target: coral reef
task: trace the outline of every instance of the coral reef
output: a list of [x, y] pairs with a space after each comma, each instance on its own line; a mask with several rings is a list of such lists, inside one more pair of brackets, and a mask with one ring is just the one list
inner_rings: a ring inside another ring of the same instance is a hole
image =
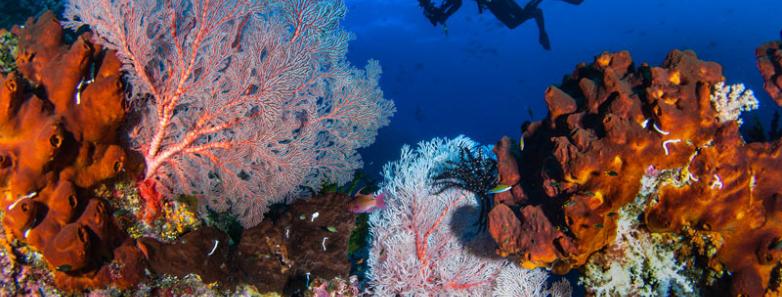
[[[21, 247], [18, 249], [8, 244], [5, 248], [0, 248], [0, 296], [33, 296], [38, 297], [63, 295], [63, 292], [51, 285], [54, 282], [40, 254], [29, 248]], [[0, 234], [5, 234], [1, 224], [0, 226]]]
[[778, 104], [782, 105], [782, 41], [773, 41], [762, 45], [756, 49], [757, 66], [764, 80], [764, 88], [771, 97]]
[[125, 156], [116, 134], [120, 123], [124, 119], [123, 90], [120, 74], [120, 62], [112, 53], [91, 42], [88, 34], [82, 35], [72, 44], [63, 43], [63, 31], [53, 14], [47, 12], [36, 23], [29, 19], [24, 27], [14, 27], [12, 31], [18, 39], [17, 71], [2, 77], [0, 95], [0, 187], [3, 191], [0, 204], [5, 213], [2, 222], [8, 241], [17, 240], [41, 252], [51, 270], [58, 287], [69, 290], [108, 285], [127, 287], [137, 282], [143, 276], [139, 264], [140, 256], [113, 222], [112, 212], [105, 201], [89, 194], [90, 189], [122, 173]]
[[641, 180], [641, 189], [634, 201], [622, 207], [618, 213], [616, 239], [602, 251], [591, 256], [579, 280], [589, 293], [598, 296], [700, 296], [704, 294], [695, 287], [698, 283], [685, 267], [684, 263], [678, 262], [675, 254], [683, 240], [677, 233], [651, 233], [641, 226], [641, 222], [637, 219], [661, 184], [674, 180], [669, 178], [677, 172], [668, 171], [663, 173], [651, 168]]
[[360, 291], [358, 287], [358, 281], [355, 276], [351, 276], [348, 280], [337, 278], [327, 281], [319, 279], [316, 279], [312, 286], [312, 288], [306, 296], [319, 297], [354, 297], [359, 296]]
[[295, 284], [296, 280], [304, 280], [305, 286], [317, 277], [328, 279], [339, 277], [347, 278], [350, 268], [347, 252], [350, 234], [354, 227], [355, 215], [347, 210], [347, 204], [351, 197], [340, 194], [330, 193], [303, 201], [294, 202], [282, 213], [265, 220], [259, 225], [244, 231], [238, 246], [236, 262], [243, 279], [257, 287], [262, 291], [280, 291]]
[[291, 205], [274, 209], [261, 224], [242, 232], [238, 242], [234, 243], [225, 232], [213, 227], [205, 226], [186, 233], [173, 241], [162, 241], [152, 237], [140, 237], [136, 245], [147, 261], [149, 270], [157, 275], [180, 278], [196, 275], [205, 283], [218, 285], [229, 290], [239, 284], [245, 283], [262, 292], [276, 292], [290, 294], [301, 294], [318, 279], [347, 278], [350, 271], [350, 264], [347, 253], [349, 237], [354, 227], [355, 215], [347, 211], [348, 195], [330, 193], [297, 201]]
[[228, 235], [211, 227], [205, 227], [185, 234], [175, 241], [170, 243], [165, 243], [149, 238], [140, 238], [137, 244], [149, 263], [149, 269], [159, 275], [170, 275], [180, 277], [184, 277], [190, 274], [197, 274], [204, 282], [209, 283], [219, 281], [229, 284], [234, 283], [231, 268], [228, 264], [230, 255]]
[[325, 182], [346, 183], [362, 162], [356, 150], [373, 142], [378, 129], [386, 124], [395, 110], [393, 103], [385, 98], [377, 83], [381, 71], [377, 61], [370, 61], [364, 71], [354, 68], [345, 59], [349, 34], [341, 29], [338, 23], [345, 14], [345, 4], [338, 0], [288, 1], [267, 5], [262, 1], [238, 0], [219, 0], [201, 6], [198, 1], [181, 0], [162, 5], [154, 1], [73, 0], [66, 9], [67, 25], [73, 28], [89, 25], [100, 41], [119, 54], [131, 86], [127, 97], [137, 116], [137, 123], [129, 134], [133, 149], [143, 156], [145, 165], [138, 184], [148, 212], [147, 219], [152, 219], [158, 211], [161, 199], [173, 199], [176, 194], [197, 195], [210, 207], [218, 212], [229, 211], [238, 216], [243, 226], [248, 228], [260, 223], [269, 205], [318, 191]]
[[[552, 286], [553, 291], [549, 290], [546, 283], [549, 274], [542, 270], [530, 270], [519, 268], [514, 264], [491, 253], [492, 241], [485, 232], [478, 232], [479, 227], [473, 224], [474, 218], [479, 216], [478, 202], [473, 193], [455, 186], [440, 192], [432, 177], [460, 160], [460, 154], [465, 152], [464, 148], [477, 148], [477, 144], [464, 136], [453, 139], [437, 139], [420, 143], [418, 148], [403, 147], [400, 160], [385, 165], [383, 172], [384, 179], [380, 191], [386, 195], [386, 207], [371, 214], [369, 220], [372, 243], [369, 259], [369, 285], [377, 296], [486, 296], [498, 291], [498, 296], [525, 296], [504, 294], [527, 292], [536, 292], [538, 296], [569, 294], [569, 290], [561, 290], [566, 286], [561, 284]], [[474, 149], [467, 152], [475, 153]]]
[[[350, 265], [347, 252], [349, 239], [354, 227], [355, 215], [347, 210], [347, 204], [350, 198], [344, 194], [330, 193], [294, 202], [279, 214], [273, 213], [257, 226], [244, 231], [237, 247], [236, 258], [236, 266], [241, 279], [256, 286], [260, 291], [292, 291], [297, 286], [304, 288], [317, 278], [330, 279], [337, 277], [347, 278], [350, 271]], [[295, 283], [303, 280], [303, 284]]]
[[544, 120], [525, 125], [523, 136], [526, 146], [518, 159], [508, 154], [497, 154], [500, 173], [509, 172], [523, 176], [520, 186], [522, 194], [511, 192], [512, 197], [497, 197], [489, 218], [490, 232], [498, 244], [500, 254], [517, 256], [524, 267], [551, 267], [559, 274], [584, 265], [593, 254], [616, 242], [621, 209], [634, 201], [641, 189], [641, 180], [650, 166], [656, 170], [680, 172], [682, 182], [662, 184], [643, 210], [643, 226], [652, 233], [680, 232], [689, 230], [706, 234], [722, 244], [710, 260], [710, 267], [731, 272], [731, 293], [758, 296], [775, 289], [774, 270], [779, 264], [780, 225], [776, 176], [780, 146], [778, 142], [745, 144], [738, 131], [737, 111], [756, 106], [754, 96], [725, 85], [719, 64], [698, 60], [694, 52], [673, 50], [660, 67], [634, 66], [628, 52], [599, 55], [592, 64], [582, 64], [558, 86], [551, 86], [544, 95], [550, 112]]
[[16, 69], [16, 59], [18, 47], [18, 42], [16, 37], [10, 32], [5, 29], [0, 29], [0, 73], [6, 74]]
[[[276, 59], [288, 54], [312, 59], [287, 75], [300, 85], [319, 89], [299, 92], [288, 89], [294, 85], [264, 85], [270, 80], [244, 77], [248, 88], [224, 85], [248, 102], [231, 105], [210, 103], [201, 109], [235, 107], [241, 117], [205, 112], [223, 131], [214, 130], [190, 140], [186, 152], [209, 159], [216, 168], [177, 156], [161, 162], [162, 169], [175, 160], [189, 163], [188, 174], [210, 171], [208, 179], [229, 180], [225, 175], [231, 170], [241, 186], [185, 182], [185, 177], [162, 174], [166, 177], [184, 182], [163, 191], [157, 178], [128, 183], [128, 175], [135, 176], [137, 167], [119, 144], [118, 134], [128, 109], [143, 113], [148, 110], [135, 105], [125, 109], [127, 92], [139, 91], [139, 81], [130, 77], [130, 89], [124, 88], [121, 70], [132, 70], [125, 56], [91, 40], [108, 41], [86, 32], [69, 45], [64, 42], [63, 30], [51, 12], [12, 31], [18, 43], [14, 70], [0, 80], [0, 185], [3, 190], [0, 205], [4, 209], [3, 224], [8, 260], [13, 262], [20, 248], [39, 252], [58, 287], [71, 292], [98, 287], [128, 288], [138, 285], [147, 288], [177, 287], [158, 283], [163, 278], [185, 279], [194, 277], [209, 284], [230, 287], [246, 281], [265, 291], [295, 290], [303, 294], [316, 278], [348, 277], [350, 269], [346, 248], [356, 217], [345, 208], [350, 197], [334, 193], [295, 203], [234, 238], [209, 224], [222, 225], [223, 221], [202, 221], [194, 211], [198, 206], [229, 205], [246, 226], [255, 225], [271, 202], [320, 187], [327, 178], [339, 183], [361, 163], [354, 149], [370, 144], [378, 127], [384, 125], [394, 108], [376, 86], [380, 68], [374, 61], [362, 72], [342, 62], [347, 33], [333, 27], [334, 43], [327, 45], [305, 41], [313, 32], [288, 32], [276, 5], [265, 11], [276, 19], [267, 24], [260, 19], [247, 20], [241, 12], [232, 22], [243, 20], [236, 28], [268, 33], [262, 37], [250, 35], [240, 51], [238, 47], [220, 47], [246, 60], [224, 58], [238, 64], [233, 74], [249, 69], [239, 64], [258, 58], [262, 60], [247, 76], [262, 75], [279, 76], [265, 58], [269, 47], [288, 46], [272, 54]], [[150, 197], [182, 192], [194, 195], [174, 195], [153, 206], [162, 212], [161, 220], [139, 223], [138, 210], [150, 206]], [[309, 4], [333, 13], [322, 26], [330, 28], [345, 13], [341, 2], [321, 1]], [[262, 114], [258, 122], [277, 121], [272, 130], [222, 124], [247, 119], [245, 112]], [[275, 142], [275, 146], [250, 146], [250, 151], [237, 148], [249, 141], [221, 142], [242, 133], [254, 140]], [[237, 199], [264, 197], [276, 198], [259, 202], [246, 199], [241, 204], [219, 199], [216, 191]], [[298, 77], [301, 72], [319, 68], [327, 63], [332, 74]], [[238, 155], [216, 159], [208, 149], [224, 150], [233, 147]], [[291, 139], [269, 139], [265, 132], [287, 134]], [[261, 166], [271, 171], [241, 170], [238, 165]], [[317, 55], [302, 52], [306, 45], [322, 51]], [[279, 10], [291, 13], [291, 9], [315, 9], [305, 5]], [[271, 159], [251, 161], [258, 152]], [[209, 191], [186, 190], [208, 184]], [[170, 127], [184, 127], [177, 117]], [[247, 55], [249, 47], [255, 47], [256, 56]], [[228, 195], [228, 190], [242, 191], [242, 195]], [[178, 116], [189, 114], [187, 110], [177, 110]], [[216, 76], [228, 75], [223, 67]], [[205, 68], [193, 70], [206, 76]], [[197, 95], [183, 94], [187, 101]], [[165, 137], [163, 149], [172, 138]], [[257, 87], [258, 93], [244, 92]], [[194, 146], [206, 149], [196, 153]], [[205, 201], [203, 193], [214, 199]], [[302, 39], [302, 44], [288, 41]], [[239, 127], [253, 130], [240, 132]]]

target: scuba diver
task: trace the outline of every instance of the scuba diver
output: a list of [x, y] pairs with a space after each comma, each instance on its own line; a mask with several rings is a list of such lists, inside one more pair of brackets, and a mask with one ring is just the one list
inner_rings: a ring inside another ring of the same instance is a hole
[[[545, 30], [543, 14], [542, 10], [538, 6], [544, 0], [530, 0], [523, 8], [514, 0], [476, 0], [480, 14], [486, 8], [499, 20], [509, 28], [513, 29], [528, 20], [534, 18], [538, 28], [539, 34], [539, 42], [547, 51], [551, 48], [549, 39]], [[438, 7], [430, 0], [419, 0], [419, 4], [424, 9], [424, 14], [435, 27], [438, 23], [445, 26], [445, 21], [460, 8], [462, 4], [462, 0], [444, 0]], [[582, 4], [583, 0], [561, 0], [568, 3], [576, 5]]]

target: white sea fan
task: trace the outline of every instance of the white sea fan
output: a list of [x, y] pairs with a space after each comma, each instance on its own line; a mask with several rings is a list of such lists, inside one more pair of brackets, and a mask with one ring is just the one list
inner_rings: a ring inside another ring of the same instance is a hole
[[719, 82], [714, 85], [710, 98], [713, 106], [717, 112], [721, 123], [732, 121], [737, 121], [741, 125], [740, 113], [744, 111], [750, 111], [759, 108], [759, 102], [755, 97], [753, 91], [745, 88], [744, 84], [739, 84], [725, 85], [724, 82]]
[[513, 264], [508, 264], [500, 273], [496, 281], [496, 285], [493, 292], [492, 296], [499, 297], [515, 296], [516, 297], [548, 296], [555, 297], [563, 297], [572, 295], [572, 288], [567, 280], [561, 280], [553, 283], [551, 287], [547, 288], [548, 273], [541, 269], [528, 270]]
[[[549, 292], [546, 285], [547, 273], [543, 270], [526, 270], [494, 254], [495, 244], [486, 232], [479, 232], [473, 224], [479, 213], [477, 202], [473, 194], [463, 190], [451, 189], [437, 195], [432, 187], [431, 177], [444, 167], [449, 160], [457, 161], [461, 147], [477, 147], [476, 143], [466, 137], [460, 136], [452, 140], [437, 138], [428, 142], [421, 142], [415, 150], [408, 146], [403, 146], [400, 160], [386, 164], [383, 171], [384, 179], [380, 190], [386, 196], [386, 208], [370, 214], [369, 222], [372, 244], [368, 261], [371, 290], [375, 296], [490, 296], [494, 294], [514, 293], [506, 296], [546, 296]], [[529, 291], [531, 295], [515, 295]], [[559, 284], [555, 289], [565, 292]]]

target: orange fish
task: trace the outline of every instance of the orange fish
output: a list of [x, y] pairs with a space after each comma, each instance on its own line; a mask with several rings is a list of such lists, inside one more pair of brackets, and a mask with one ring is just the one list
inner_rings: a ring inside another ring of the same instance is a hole
[[348, 208], [350, 212], [358, 214], [371, 212], [377, 209], [385, 208], [384, 197], [384, 192], [378, 195], [368, 194], [361, 194], [360, 190], [354, 195], [354, 199], [349, 203]]
[[137, 239], [136, 244], [139, 250], [143, 255], [146, 259], [149, 259], [149, 250], [147, 246], [139, 240], [138, 241]]

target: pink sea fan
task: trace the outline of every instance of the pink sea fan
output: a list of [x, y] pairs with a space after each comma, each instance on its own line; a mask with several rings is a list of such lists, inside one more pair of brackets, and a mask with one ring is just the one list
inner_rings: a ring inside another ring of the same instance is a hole
[[370, 282], [370, 288], [376, 296], [518, 296], [523, 297], [570, 296], [569, 283], [559, 282], [550, 288], [547, 283], [548, 275], [543, 269], [531, 270], [524, 269], [495, 253], [496, 245], [486, 232], [481, 233], [474, 223], [480, 212], [474, 194], [460, 189], [449, 189], [437, 195], [432, 183], [432, 177], [445, 168], [449, 161], [458, 160], [463, 147], [474, 148], [477, 144], [468, 138], [462, 136], [452, 139], [437, 139], [420, 143], [416, 150], [408, 146], [403, 147], [400, 160], [387, 164], [383, 171], [384, 179], [380, 191], [386, 193], [386, 207], [370, 214], [369, 223], [372, 240], [368, 261]]
[[370, 61], [365, 70], [355, 69], [344, 59], [350, 34], [340, 29], [338, 23], [346, 13], [344, 3], [334, 0], [287, 0], [274, 2], [242, 0], [71, 0], [66, 11], [67, 26], [73, 28], [88, 24], [100, 42], [116, 52], [123, 62], [129, 84], [128, 102], [138, 117], [138, 122], [129, 133], [130, 145], [144, 156], [146, 168], [139, 181], [148, 204], [153, 208], [159, 197], [187, 194], [202, 196], [214, 210], [234, 212], [246, 228], [258, 224], [270, 203], [300, 196], [305, 189], [319, 189], [324, 182], [345, 183], [362, 163], [355, 149], [372, 144], [379, 128], [386, 125], [395, 108], [392, 102], [384, 99], [377, 82], [381, 71], [377, 61]]

